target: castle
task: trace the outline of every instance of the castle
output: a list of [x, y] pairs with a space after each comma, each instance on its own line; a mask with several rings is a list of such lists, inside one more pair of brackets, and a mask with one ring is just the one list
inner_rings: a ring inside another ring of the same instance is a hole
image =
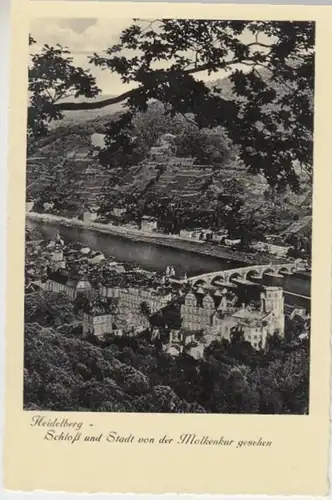
[[[99, 285], [99, 292], [102, 297], [117, 299], [117, 321], [123, 329], [127, 329], [133, 326], [135, 326], [142, 330], [149, 327], [149, 321], [147, 317], [147, 312], [152, 315], [166, 306], [172, 299], [172, 294], [165, 289], [161, 288], [157, 290], [152, 288], [132, 287], [118, 287], [120, 286], [110, 287]], [[146, 313], [144, 314], [142, 307], [144, 303], [146, 307]]]
[[256, 349], [265, 348], [267, 337], [277, 332], [280, 336], [284, 337], [284, 300], [282, 287], [264, 286], [260, 296], [260, 304], [238, 305], [238, 299], [234, 293], [227, 290], [217, 290], [214, 294], [205, 292], [201, 287], [196, 292], [192, 291], [188, 292], [181, 307], [182, 326], [184, 331], [197, 332], [202, 332], [206, 340], [220, 339], [224, 338], [230, 341], [233, 332], [237, 329], [243, 333], [244, 339], [249, 342]]
[[114, 318], [109, 306], [105, 300], [103, 300], [99, 297], [95, 297], [89, 304], [86, 308], [84, 312], [83, 319], [83, 335], [94, 335], [101, 338], [106, 334], [110, 334], [114, 330], [114, 326], [113, 322]]
[[92, 287], [89, 281], [86, 276], [80, 277], [72, 276], [60, 270], [53, 271], [48, 269], [48, 278], [45, 284], [45, 290], [54, 292], [59, 293], [63, 293], [67, 295], [70, 300], [74, 300], [80, 295], [86, 296], [90, 296], [93, 292]]

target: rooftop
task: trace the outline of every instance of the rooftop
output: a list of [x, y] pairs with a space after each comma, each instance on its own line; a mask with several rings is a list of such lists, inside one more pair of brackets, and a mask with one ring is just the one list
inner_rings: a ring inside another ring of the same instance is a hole
[[232, 317], [239, 319], [247, 320], [251, 321], [258, 320], [262, 320], [269, 315], [269, 313], [263, 312], [257, 310], [244, 308], [242, 308], [232, 314]]
[[149, 221], [155, 221], [156, 219], [157, 218], [152, 216], [148, 216], [144, 215], [146, 216], [142, 216], [142, 220]]

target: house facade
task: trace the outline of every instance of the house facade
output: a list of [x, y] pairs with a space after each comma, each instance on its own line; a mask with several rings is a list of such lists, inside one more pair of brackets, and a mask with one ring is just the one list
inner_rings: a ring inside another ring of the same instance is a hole
[[147, 216], [143, 216], [141, 220], [141, 230], [144, 232], [152, 232], [157, 230], [158, 228], [158, 223], [156, 218], [154, 217]]
[[289, 246], [284, 246], [270, 243], [262, 242], [251, 243], [251, 248], [254, 250], [261, 252], [265, 252], [278, 257], [286, 257], [290, 248]]

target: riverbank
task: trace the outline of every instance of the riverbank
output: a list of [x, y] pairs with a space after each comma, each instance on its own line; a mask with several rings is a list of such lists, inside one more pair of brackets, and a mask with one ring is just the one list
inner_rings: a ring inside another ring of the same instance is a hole
[[207, 256], [223, 259], [227, 261], [236, 263], [240, 265], [245, 264], [249, 265], [273, 263], [284, 263], [286, 259], [280, 259], [276, 257], [254, 253], [245, 252], [228, 248], [220, 245], [213, 245], [208, 243], [196, 241], [191, 241], [176, 235], [168, 235], [160, 233], [147, 233], [137, 229], [111, 225], [102, 224], [94, 222], [87, 224], [77, 219], [71, 219], [58, 216], [51, 214], [42, 214], [34, 212], [28, 212], [25, 217], [31, 220], [54, 225], [77, 228], [83, 231], [86, 230], [102, 234], [107, 234], [120, 237], [128, 240], [147, 243], [159, 246], [172, 248]]

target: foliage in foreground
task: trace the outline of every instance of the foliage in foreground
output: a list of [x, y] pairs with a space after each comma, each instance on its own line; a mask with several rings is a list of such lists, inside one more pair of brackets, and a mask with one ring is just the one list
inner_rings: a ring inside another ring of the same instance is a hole
[[[230, 140], [238, 147], [241, 159], [251, 173], [262, 173], [273, 188], [290, 187], [295, 190], [300, 186], [295, 167], [297, 163], [312, 173], [314, 65], [315, 25], [311, 22], [257, 22], [209, 20], [164, 20], [150, 21], [137, 20], [120, 34], [118, 44], [108, 48], [100, 55], [91, 53], [90, 64], [117, 74], [124, 85], [133, 83], [135, 87], [115, 97], [98, 101], [80, 102], [78, 98], [91, 99], [101, 93], [91, 72], [75, 66], [67, 48], [45, 46], [39, 51], [32, 53], [29, 74], [30, 105], [28, 115], [28, 128], [30, 136], [37, 137], [47, 133], [50, 122], [63, 119], [63, 111], [96, 109], [117, 103], [126, 103], [126, 109], [119, 119], [109, 124], [103, 161], [107, 163], [123, 151], [130, 155], [133, 145], [130, 132], [136, 111], [146, 111], [150, 100], [160, 100], [172, 114], [191, 115], [199, 128], [224, 127]], [[223, 95], [222, 89], [208, 86], [201, 77], [219, 72], [226, 72], [232, 95]], [[35, 42], [31, 36], [29, 43], [33, 46]]]

